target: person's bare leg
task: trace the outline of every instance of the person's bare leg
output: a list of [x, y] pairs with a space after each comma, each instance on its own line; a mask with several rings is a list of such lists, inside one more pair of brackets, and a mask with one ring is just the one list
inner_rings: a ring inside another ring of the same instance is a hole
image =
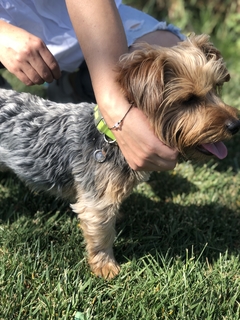
[[[170, 47], [175, 45], [179, 42], [181, 41], [176, 35], [169, 31], [163, 30], [158, 30], [144, 35], [136, 40], [135, 43], [147, 43], [151, 45], [157, 45], [165, 47]], [[131, 52], [135, 50], [134, 46], [130, 46], [129, 48], [129, 52]]]

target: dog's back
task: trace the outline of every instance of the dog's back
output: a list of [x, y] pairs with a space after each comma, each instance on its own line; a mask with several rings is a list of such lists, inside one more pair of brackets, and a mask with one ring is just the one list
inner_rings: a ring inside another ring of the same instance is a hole
[[34, 188], [40, 190], [51, 190], [59, 195], [68, 196], [66, 190], [72, 190], [74, 182], [72, 172], [76, 163], [83, 163], [88, 161], [84, 158], [88, 156], [86, 140], [88, 131], [95, 130], [93, 119], [93, 106], [87, 103], [78, 105], [72, 104], [59, 104], [36, 97], [26, 93], [18, 93], [14, 91], [1, 89], [0, 92], [0, 158], [1, 170], [11, 169], [18, 177]]

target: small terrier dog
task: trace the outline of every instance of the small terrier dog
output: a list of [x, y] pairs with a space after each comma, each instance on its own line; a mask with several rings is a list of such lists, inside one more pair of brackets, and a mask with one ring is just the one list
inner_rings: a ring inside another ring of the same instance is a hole
[[[0, 170], [12, 170], [18, 177], [35, 190], [43, 190], [69, 200], [74, 211], [79, 217], [85, 240], [89, 264], [94, 274], [107, 278], [111, 278], [118, 274], [120, 269], [114, 257], [112, 248], [115, 235], [115, 222], [120, 205], [138, 183], [148, 180], [149, 172], [138, 172], [131, 169], [124, 158], [116, 142], [108, 134], [111, 130], [100, 132], [99, 125], [106, 125], [93, 104], [84, 103], [76, 104], [59, 104], [29, 94], [0, 89]], [[205, 35], [197, 36], [193, 35], [171, 48], [146, 45], [142, 45], [133, 52], [122, 57], [117, 68], [116, 78], [130, 104], [134, 107], [141, 109], [147, 117], [156, 136], [166, 145], [178, 149], [184, 159], [199, 159], [205, 156], [215, 156], [223, 159], [227, 154], [227, 149], [222, 141], [231, 138], [240, 128], [236, 109], [224, 103], [219, 96], [219, 89], [230, 77], [220, 53], [209, 41], [209, 37]]]

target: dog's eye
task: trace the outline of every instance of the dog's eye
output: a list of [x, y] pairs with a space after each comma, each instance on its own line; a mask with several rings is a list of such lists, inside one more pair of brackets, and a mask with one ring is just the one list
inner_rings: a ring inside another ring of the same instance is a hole
[[191, 95], [188, 99], [184, 101], [184, 104], [189, 105], [195, 104], [195, 103], [199, 102], [199, 97], [198, 97], [195, 95]]

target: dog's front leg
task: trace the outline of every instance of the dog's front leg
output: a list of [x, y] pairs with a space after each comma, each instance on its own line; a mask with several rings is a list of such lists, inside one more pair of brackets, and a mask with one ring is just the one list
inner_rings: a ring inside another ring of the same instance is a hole
[[78, 215], [86, 244], [86, 248], [88, 253], [88, 261], [92, 271], [96, 275], [107, 279], [111, 279], [119, 273], [120, 268], [114, 257], [113, 250], [113, 244], [115, 236], [116, 206], [110, 205], [103, 207], [103, 203], [98, 203], [93, 200], [89, 201], [85, 201], [82, 200], [71, 206]]

